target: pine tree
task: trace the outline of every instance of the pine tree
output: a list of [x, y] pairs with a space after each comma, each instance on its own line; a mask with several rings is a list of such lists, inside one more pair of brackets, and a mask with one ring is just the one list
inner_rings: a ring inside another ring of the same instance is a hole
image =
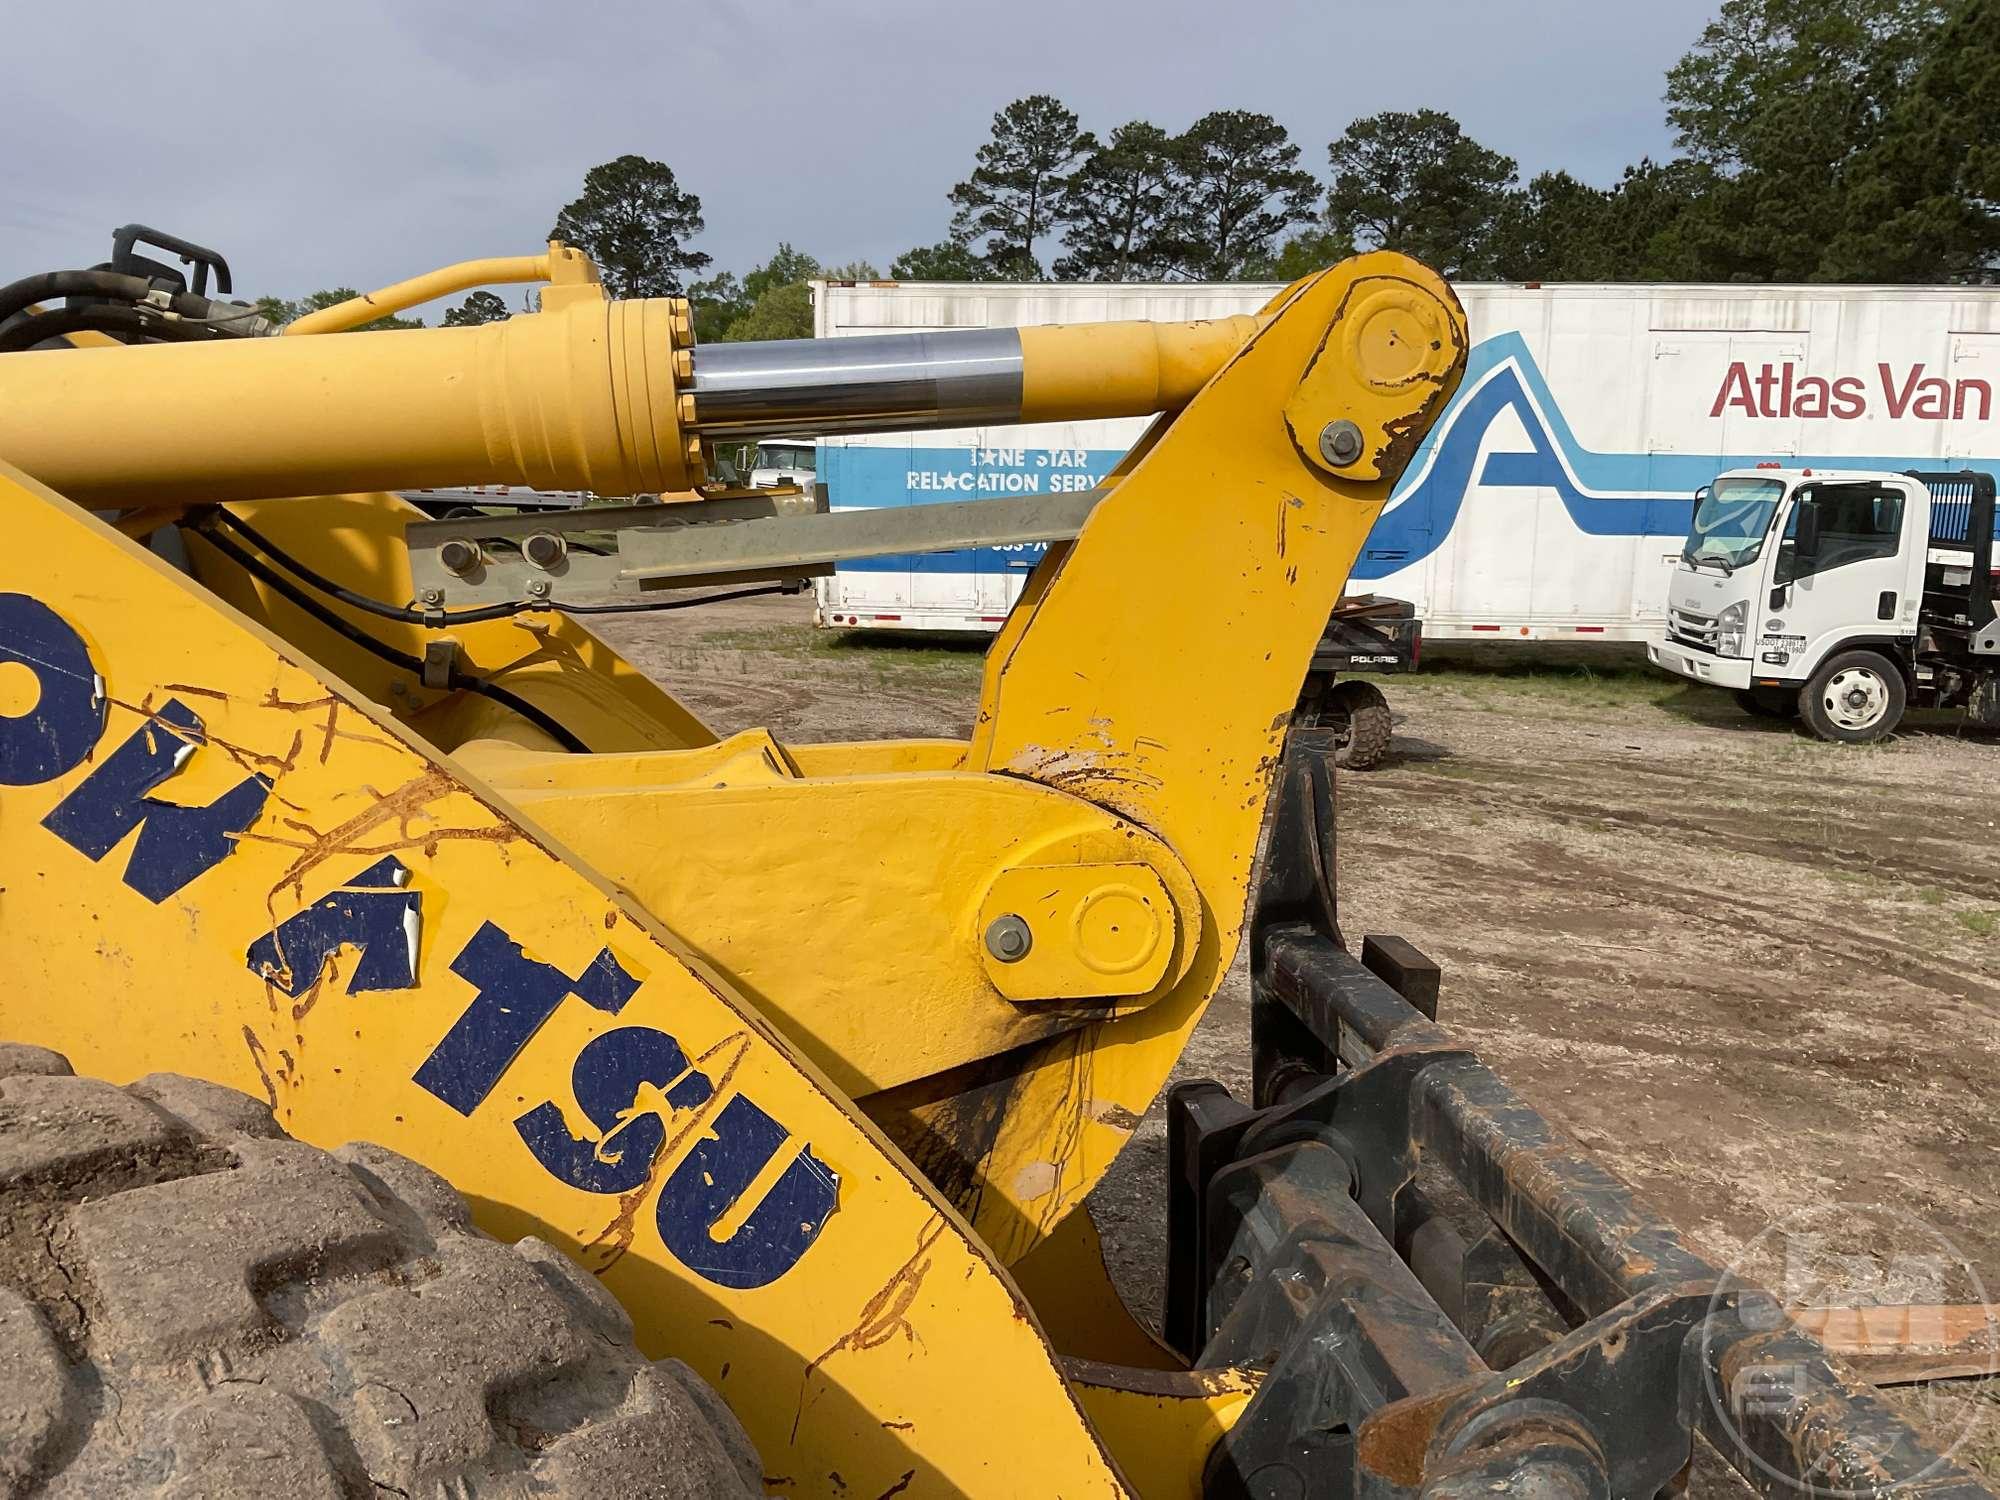
[[683, 291], [682, 273], [706, 268], [712, 257], [686, 248], [685, 242], [704, 230], [700, 198], [679, 188], [674, 172], [666, 164], [629, 154], [593, 168], [586, 174], [582, 195], [562, 209], [549, 236], [583, 248], [597, 264], [607, 289], [617, 298], [676, 296]]
[[991, 139], [978, 150], [975, 171], [948, 194], [956, 209], [951, 226], [952, 237], [978, 250], [995, 274], [1018, 279], [1039, 279], [1042, 273], [1036, 246], [1057, 229], [1065, 216], [1070, 176], [1080, 158], [1095, 145], [1093, 138], [1079, 130], [1077, 116], [1052, 96], [1036, 95], [1013, 101], [993, 117]]
[[1068, 254], [1054, 263], [1054, 275], [1063, 280], [1126, 281], [1164, 277], [1174, 262], [1172, 204], [1176, 181], [1176, 164], [1172, 138], [1149, 122], [1135, 121], [1118, 127], [1104, 144], [1090, 152], [1072, 178], [1068, 200], [1068, 228], [1064, 239]]
[[1269, 259], [1276, 237], [1310, 217], [1322, 191], [1317, 181], [1297, 165], [1300, 152], [1283, 127], [1268, 115], [1228, 109], [1203, 116], [1173, 143], [1178, 185], [1173, 224], [1174, 258], [1181, 273], [1196, 280], [1235, 280]]
[[1471, 139], [1451, 115], [1428, 109], [1410, 113], [1391, 111], [1354, 121], [1328, 149], [1332, 175], [1327, 202], [1328, 226], [1366, 248], [1386, 248], [1409, 254], [1447, 276], [1476, 277], [1496, 274], [1489, 245], [1516, 176], [1514, 160]]

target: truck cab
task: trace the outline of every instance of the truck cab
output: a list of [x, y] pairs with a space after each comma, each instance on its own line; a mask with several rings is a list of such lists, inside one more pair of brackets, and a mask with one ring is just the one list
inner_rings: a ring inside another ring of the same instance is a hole
[[816, 442], [811, 437], [763, 439], [757, 443], [750, 460], [749, 483], [755, 487], [794, 485], [810, 493], [816, 480]]
[[1893, 732], [1907, 707], [1963, 707], [1990, 723], [2000, 670], [2000, 639], [1994, 639], [1991, 577], [1994, 482], [1984, 473], [1920, 474], [1761, 467], [1728, 471], [1696, 493], [1691, 528], [1670, 586], [1665, 636], [1647, 647], [1653, 663], [1695, 681], [1733, 690], [1746, 710], [1774, 717], [1797, 715], [1824, 739], [1862, 744]]

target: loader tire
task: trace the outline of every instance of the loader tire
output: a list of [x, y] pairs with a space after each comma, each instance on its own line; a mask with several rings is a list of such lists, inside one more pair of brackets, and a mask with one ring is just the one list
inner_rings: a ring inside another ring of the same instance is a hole
[[1332, 729], [1336, 734], [1335, 765], [1341, 768], [1358, 771], [1373, 769], [1385, 757], [1392, 739], [1392, 721], [1389, 706], [1382, 692], [1371, 683], [1352, 679], [1340, 679], [1309, 686], [1307, 697], [1300, 707], [1300, 719], [1305, 726]]
[[326, 1152], [288, 1138], [264, 1105], [229, 1089], [175, 1075], [152, 1075], [124, 1088], [74, 1075], [63, 1057], [37, 1047], [0, 1046], [0, 1496], [307, 1497], [682, 1497], [762, 1495], [758, 1457], [722, 1401], [685, 1366], [640, 1355], [625, 1313], [591, 1276], [539, 1239], [505, 1245], [474, 1230], [460, 1195], [424, 1167], [372, 1144]]

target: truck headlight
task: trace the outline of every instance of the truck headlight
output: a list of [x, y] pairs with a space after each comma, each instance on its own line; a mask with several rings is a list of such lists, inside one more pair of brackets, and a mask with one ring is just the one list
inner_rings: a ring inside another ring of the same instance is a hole
[[1726, 657], [1744, 657], [1745, 630], [1749, 605], [1748, 601], [1739, 601], [1724, 608], [1717, 617], [1717, 654]]

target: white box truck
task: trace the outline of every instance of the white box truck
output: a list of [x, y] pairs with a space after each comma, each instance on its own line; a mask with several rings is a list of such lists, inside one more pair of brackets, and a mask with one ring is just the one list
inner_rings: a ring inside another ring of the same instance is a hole
[[[1660, 640], [1697, 490], [1725, 470], [1765, 462], [1886, 471], [1992, 469], [2000, 455], [2000, 290], [1961, 288], [1462, 284], [1474, 345], [1462, 387], [1417, 454], [1356, 562], [1354, 591], [1414, 604], [1425, 639], [1635, 641]], [[1109, 471], [1145, 424], [1130, 420], [821, 439], [816, 474], [835, 510], [1088, 488]], [[1281, 288], [1265, 285], [829, 283], [815, 283], [816, 334], [835, 338], [907, 330], [1136, 318], [1185, 319], [1255, 311]], [[846, 562], [816, 587], [818, 621], [838, 628], [996, 630], [1042, 546]]]
[[1746, 711], [1774, 717], [1798, 716], [1820, 738], [1864, 744], [1893, 732], [1907, 707], [1954, 708], [1983, 725], [2000, 724], [2000, 628], [1994, 606], [1995, 479], [1987, 470], [1891, 473], [1767, 465], [1722, 474], [1697, 494], [1692, 527], [1670, 590], [1668, 630], [1647, 648], [1651, 661], [1691, 680], [1733, 690]]

